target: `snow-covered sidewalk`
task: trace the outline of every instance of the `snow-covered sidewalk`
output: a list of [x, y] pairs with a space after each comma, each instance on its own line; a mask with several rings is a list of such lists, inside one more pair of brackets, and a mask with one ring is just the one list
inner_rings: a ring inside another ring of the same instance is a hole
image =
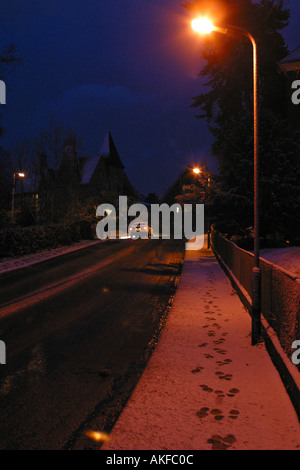
[[211, 251], [204, 249], [200, 251], [187, 251], [180, 283], [164, 330], [157, 346], [138, 384], [110, 434], [110, 440], [103, 445], [101, 450], [150, 450], [257, 449], [300, 449], [300, 425], [295, 411], [278, 374], [263, 344], [251, 347], [251, 319]]

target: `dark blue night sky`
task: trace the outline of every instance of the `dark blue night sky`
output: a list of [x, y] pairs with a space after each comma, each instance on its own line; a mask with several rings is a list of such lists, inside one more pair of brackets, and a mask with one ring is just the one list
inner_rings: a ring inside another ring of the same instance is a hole
[[[2, 121], [6, 131], [2, 144], [7, 149], [26, 137], [35, 137], [41, 128], [47, 127], [51, 116], [58, 122], [77, 130], [83, 139], [81, 155], [95, 155], [99, 150], [106, 133], [110, 130], [127, 173], [133, 185], [144, 194], [152, 191], [163, 194], [186, 164], [194, 164], [207, 161], [209, 171], [216, 171], [216, 162], [209, 156], [210, 136], [204, 123], [194, 117], [195, 111], [190, 106], [192, 99], [201, 89], [201, 82], [197, 75], [202, 65], [197, 50], [198, 45], [190, 29], [188, 12], [181, 6], [182, 0], [38, 0], [12, 0], [8, 2], [1, 2], [0, 11], [1, 19], [0, 44], [16, 43], [19, 54], [24, 57], [24, 63], [6, 78], [7, 92], [7, 105], [1, 107]], [[300, 0], [290, 0], [291, 22], [284, 34], [290, 51], [299, 46]]]

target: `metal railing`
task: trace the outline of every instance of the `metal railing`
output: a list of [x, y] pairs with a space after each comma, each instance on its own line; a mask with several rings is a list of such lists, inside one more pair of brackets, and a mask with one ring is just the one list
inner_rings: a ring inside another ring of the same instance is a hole
[[[272, 263], [260, 258], [261, 280], [261, 312], [263, 316], [276, 333], [282, 347], [286, 353], [290, 358], [294, 351], [291, 347], [293, 342], [300, 339], [300, 278]], [[252, 269], [254, 265], [254, 255], [240, 248], [234, 243], [219, 234], [212, 228], [211, 235], [211, 241], [213, 249], [231, 272], [240, 285], [246, 292], [247, 296], [251, 304], [251, 283]]]

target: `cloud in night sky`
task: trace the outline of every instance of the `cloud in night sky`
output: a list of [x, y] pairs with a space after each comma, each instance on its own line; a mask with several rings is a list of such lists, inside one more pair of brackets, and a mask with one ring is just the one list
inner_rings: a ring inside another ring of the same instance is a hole
[[[72, 127], [82, 136], [83, 144], [82, 155], [92, 155], [98, 152], [107, 130], [111, 131], [126, 171], [134, 186], [144, 193], [154, 191], [162, 194], [175, 179], [185, 165], [207, 161], [210, 171], [216, 171], [216, 163], [209, 153], [211, 138], [204, 121], [195, 119], [195, 110], [191, 108], [192, 98], [201, 92], [203, 81], [198, 76], [201, 66], [197, 42], [189, 36], [189, 24], [187, 11], [181, 6], [181, 0], [92, 0], [15, 0], [11, 2], [1, 2], [0, 9], [1, 22], [0, 44], [15, 43], [25, 62], [7, 78], [7, 106], [1, 108], [2, 122], [7, 131], [1, 143], [8, 148], [24, 138], [36, 136], [41, 128], [48, 126], [50, 116], [67, 127]], [[300, 44], [299, 31], [300, 0], [290, 0], [292, 16], [289, 27], [284, 34], [291, 50]]]
[[152, 98], [150, 94], [136, 93], [131, 91], [122, 86], [108, 86], [100, 84], [84, 84], [64, 91], [63, 95], [57, 99], [57, 104], [64, 106], [71, 106], [76, 103], [83, 104], [92, 100], [96, 100], [102, 104], [107, 104], [113, 106], [119, 105], [130, 106], [140, 104], [144, 104]]

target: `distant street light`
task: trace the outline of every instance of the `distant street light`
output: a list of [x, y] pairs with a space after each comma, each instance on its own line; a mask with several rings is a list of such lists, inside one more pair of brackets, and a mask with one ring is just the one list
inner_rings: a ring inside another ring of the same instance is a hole
[[191, 168], [194, 174], [195, 173], [197, 175], [202, 174], [209, 179], [208, 176], [209, 174], [207, 170], [207, 162], [205, 162], [203, 166], [199, 168], [200, 167], [190, 167], [189, 165], [189, 168]]
[[14, 217], [14, 206], [15, 194], [16, 178], [17, 176], [20, 180], [21, 179], [25, 178], [25, 173], [21, 172], [17, 172], [13, 174], [13, 181], [12, 196], [12, 200], [11, 215], [11, 219], [13, 224], [15, 222]]
[[230, 25], [223, 27], [214, 26], [212, 22], [207, 18], [196, 18], [191, 23], [193, 30], [201, 34], [208, 34], [214, 31], [219, 32], [224, 34], [228, 34], [232, 31], [238, 32], [250, 40], [253, 48], [253, 112], [254, 134], [254, 266], [252, 272], [252, 345], [258, 344], [261, 334], [261, 274], [259, 264], [259, 151], [258, 128], [258, 85], [257, 62], [257, 45], [253, 36], [246, 30], [242, 28]]
[[[202, 170], [197, 167], [194, 167], [193, 169], [193, 173], [197, 175], [201, 175], [199, 174], [205, 175], [203, 176], [207, 178], [207, 187], [210, 188], [210, 177], [208, 176], [209, 174], [207, 171], [207, 164], [205, 161], [205, 171]], [[209, 250], [210, 246], [210, 235], [211, 231], [210, 222], [210, 218], [208, 218], [208, 222], [207, 237], [207, 247]]]

